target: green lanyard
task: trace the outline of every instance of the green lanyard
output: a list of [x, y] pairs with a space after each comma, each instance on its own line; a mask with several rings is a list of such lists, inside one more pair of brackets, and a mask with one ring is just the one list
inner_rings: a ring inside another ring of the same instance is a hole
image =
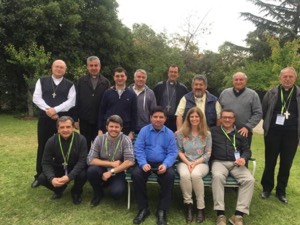
[[60, 148], [60, 150], [62, 154], [64, 161], [65, 162], [61, 164], [63, 165], [65, 170], [67, 169], [68, 162], [69, 158], [73, 143], [74, 137], [74, 133], [73, 131], [71, 141], [69, 147], [69, 148], [66, 155], [64, 153], [61, 142], [61, 137], [59, 134], [58, 137]]
[[[117, 151], [118, 150], [121, 138], [119, 136], [119, 138], [116, 148], [114, 149], [112, 157], [108, 160], [113, 161], [114, 161], [114, 158]], [[106, 155], [110, 156], [108, 149], [108, 140], [107, 142], [108, 138], [108, 136], [105, 140], [105, 149]]]
[[233, 147], [234, 147], [235, 152], [237, 152], [236, 143], [236, 134], [233, 135], [233, 140], [231, 140], [227, 133], [223, 128], [221, 125], [221, 128], [223, 132], [227, 139], [231, 142]]
[[288, 96], [286, 101], [284, 100], [282, 88], [281, 89], [281, 101], [282, 105], [281, 109], [281, 113], [282, 115], [284, 110], [288, 111], [289, 105], [288, 103], [288, 106], [286, 106], [287, 102], [289, 101], [290, 104], [290, 101], [289, 100], [291, 100], [291, 96], [293, 92], [294, 88], [294, 85]]

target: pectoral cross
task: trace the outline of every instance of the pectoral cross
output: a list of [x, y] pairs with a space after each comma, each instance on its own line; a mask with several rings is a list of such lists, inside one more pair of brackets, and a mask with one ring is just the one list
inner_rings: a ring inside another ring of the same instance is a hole
[[68, 174], [67, 166], [69, 165], [65, 162], [61, 164], [63, 165], [65, 172], [66, 177]]
[[57, 97], [56, 96], [56, 93], [55, 92], [52, 94], [53, 98]]
[[167, 105], [166, 108], [169, 113], [171, 106], [169, 105]]
[[290, 114], [287, 110], [284, 114], [286, 119], [289, 119]]

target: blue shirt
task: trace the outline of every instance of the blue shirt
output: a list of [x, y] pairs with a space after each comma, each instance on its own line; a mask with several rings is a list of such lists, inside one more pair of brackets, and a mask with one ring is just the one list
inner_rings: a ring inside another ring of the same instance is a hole
[[141, 168], [148, 163], [160, 163], [164, 164], [168, 168], [174, 164], [178, 154], [178, 151], [174, 134], [170, 129], [164, 126], [161, 130], [157, 131], [153, 128], [152, 124], [149, 124], [141, 129], [141, 130], [137, 137], [134, 148], [135, 155], [138, 163]]

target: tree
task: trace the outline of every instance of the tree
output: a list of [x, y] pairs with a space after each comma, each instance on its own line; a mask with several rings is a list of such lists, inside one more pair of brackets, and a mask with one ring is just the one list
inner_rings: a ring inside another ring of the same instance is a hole
[[275, 37], [279, 39], [281, 46], [288, 41], [296, 40], [300, 35], [300, 1], [292, 0], [274, 0], [270, 3], [260, 0], [249, 0], [257, 6], [260, 10], [260, 16], [247, 12], [242, 12], [241, 16], [250, 21], [256, 25], [256, 30], [248, 34], [246, 41], [250, 47], [250, 51], [253, 55], [255, 60], [261, 60], [269, 57], [271, 52], [269, 47], [267, 49], [266, 36], [264, 35], [270, 35]]
[[24, 49], [20, 48], [18, 51], [13, 45], [8, 45], [5, 49], [10, 57], [7, 61], [21, 68], [24, 73], [23, 75], [27, 86], [26, 97], [27, 95], [27, 104], [28, 116], [32, 117], [34, 115], [33, 108], [32, 98], [36, 81], [37, 81], [42, 74], [47, 74], [46, 66], [51, 58], [51, 54], [45, 52], [44, 46], [39, 46], [38, 47], [36, 43], [32, 43], [28, 49]]

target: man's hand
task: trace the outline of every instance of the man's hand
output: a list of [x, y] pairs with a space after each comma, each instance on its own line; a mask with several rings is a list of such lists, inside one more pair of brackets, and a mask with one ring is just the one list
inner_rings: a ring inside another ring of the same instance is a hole
[[151, 170], [151, 168], [150, 164], [145, 164], [142, 169], [143, 169], [144, 172], [147, 172]]
[[162, 174], [166, 172], [167, 168], [164, 164], [161, 164], [158, 168], [158, 173], [157, 171], [158, 174]]
[[248, 132], [249, 132], [247, 128], [245, 127], [244, 127], [240, 129], [239, 128], [238, 133], [240, 133], [242, 136], [247, 137], [248, 137]]
[[134, 138], [134, 133], [133, 132], [129, 132], [128, 136], [130, 139], [131, 140], [135, 139]]
[[103, 134], [102, 130], [98, 130], [98, 136], [102, 136]]
[[47, 108], [45, 112], [46, 112], [47, 116], [49, 116], [51, 118], [53, 118], [51, 117], [57, 114], [57, 113], [54, 108]]
[[75, 122], [74, 125], [75, 129], [79, 130], [79, 122]]
[[234, 163], [239, 166], [245, 166], [246, 162], [247, 161], [243, 158], [239, 158], [241, 159], [236, 160]]
[[104, 172], [102, 175], [102, 179], [103, 181], [107, 181], [112, 175], [110, 171], [106, 171], [108, 172]]
[[54, 187], [60, 187], [68, 183], [69, 181], [69, 180], [68, 176], [62, 176], [64, 177], [57, 178], [53, 178], [51, 182]]

